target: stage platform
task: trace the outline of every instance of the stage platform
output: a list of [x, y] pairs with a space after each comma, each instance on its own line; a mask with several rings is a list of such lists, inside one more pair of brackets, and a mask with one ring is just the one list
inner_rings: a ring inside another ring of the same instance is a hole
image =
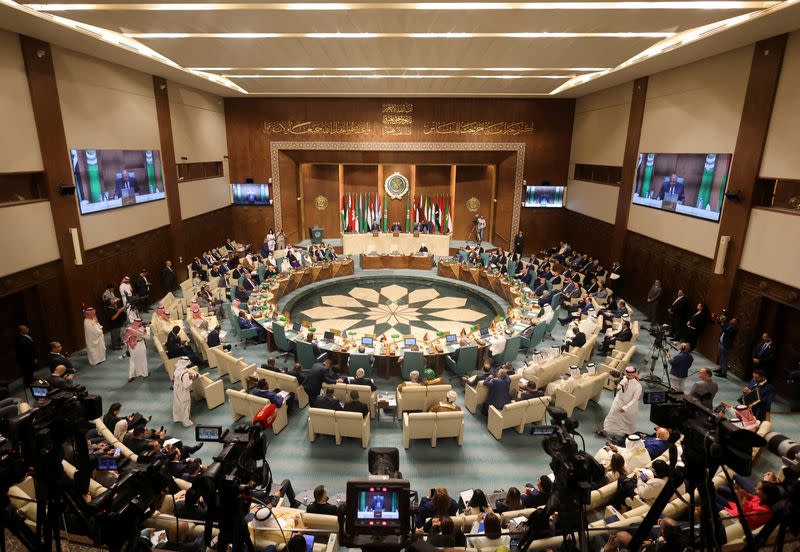
[[[468, 244], [473, 247], [474, 242], [469, 242], [462, 240], [450, 240], [450, 251], [457, 250], [462, 248]], [[328, 238], [323, 240], [324, 244], [329, 244], [335, 247], [342, 247], [342, 240], [340, 236], [339, 238]], [[306, 248], [312, 244], [311, 239], [306, 239], [294, 245]], [[491, 250], [496, 248], [496, 246], [490, 242], [486, 241], [481, 243], [486, 250]]]

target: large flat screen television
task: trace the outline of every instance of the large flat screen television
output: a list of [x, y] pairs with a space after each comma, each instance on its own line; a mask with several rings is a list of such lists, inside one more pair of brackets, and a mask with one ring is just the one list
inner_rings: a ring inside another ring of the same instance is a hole
[[118, 150], [72, 149], [70, 152], [77, 197], [81, 214], [87, 214], [152, 201], [165, 199], [165, 192], [160, 154], [159, 150]]
[[635, 204], [719, 222], [719, 220], [732, 159], [732, 154], [708, 153], [710, 154], [639, 153], [632, 202]]
[[272, 205], [271, 188], [271, 184], [243, 183], [231, 183], [232, 191], [233, 204], [238, 205]]
[[523, 200], [523, 207], [543, 207], [547, 208], [560, 207], [564, 207], [564, 192], [565, 188], [562, 186], [552, 186], [548, 185], [540, 186], [536, 186], [526, 185]]

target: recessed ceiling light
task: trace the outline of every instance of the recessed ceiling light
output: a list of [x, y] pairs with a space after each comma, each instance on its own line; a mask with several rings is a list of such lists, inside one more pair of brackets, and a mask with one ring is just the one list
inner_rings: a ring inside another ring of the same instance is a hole
[[563, 80], [570, 79], [572, 75], [467, 75], [415, 74], [388, 75], [386, 74], [354, 74], [350, 75], [334, 74], [322, 74], [306, 75], [288, 74], [284, 75], [266, 74], [228, 74], [224, 76], [229, 79], [452, 79], [558, 79]]
[[597, 38], [649, 38], [656, 39], [673, 37], [676, 33], [666, 32], [591, 32], [587, 33], [567, 32], [473, 33], [460, 32], [430, 33], [373, 33], [369, 32], [347, 33], [259, 33], [252, 32], [244, 33], [183, 33], [161, 32], [159, 33], [124, 33], [126, 37], [141, 39], [181, 39], [190, 38], [221, 39], [261, 39], [284, 38], [339, 39], [405, 38], [430, 39], [502, 38], [533, 39]]
[[447, 11], [526, 10], [741, 10], [764, 9], [781, 3], [775, 0], [763, 1], [690, 1], [573, 2], [432, 2], [410, 3], [391, 2], [327, 3], [323, 2], [315, 3], [83, 3], [23, 4], [27, 7], [40, 11], [54, 12], [59, 11], [306, 11], [407, 10]]
[[580, 67], [576, 68], [566, 67], [562, 68], [528, 67], [190, 67], [189, 70], [225, 72], [236, 71], [259, 71], [278, 72], [282, 71], [301, 72], [324, 71], [380, 71], [384, 72], [413, 71], [452, 72], [546, 72], [560, 71], [572, 73], [582, 73], [603, 71], [609, 68], [594, 68]]

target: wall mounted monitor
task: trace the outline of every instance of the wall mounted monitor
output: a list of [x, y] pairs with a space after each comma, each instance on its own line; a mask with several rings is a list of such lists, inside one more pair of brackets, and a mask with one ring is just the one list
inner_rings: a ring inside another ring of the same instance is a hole
[[78, 203], [82, 215], [158, 200], [165, 199], [165, 192], [160, 154], [159, 150], [121, 150], [71, 149], [70, 154]]
[[710, 154], [640, 153], [637, 162], [637, 168], [632, 200], [635, 204], [713, 221], [719, 221], [733, 154], [708, 153]]
[[522, 207], [545, 208], [558, 208], [564, 206], [565, 191], [565, 187], [561, 186], [536, 186], [526, 185], [525, 188]]
[[232, 190], [232, 199], [234, 205], [272, 205], [271, 184], [241, 183], [231, 184]]

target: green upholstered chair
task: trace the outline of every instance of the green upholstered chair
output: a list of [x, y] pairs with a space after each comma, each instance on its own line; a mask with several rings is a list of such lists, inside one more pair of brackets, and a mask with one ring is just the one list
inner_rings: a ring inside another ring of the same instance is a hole
[[244, 343], [245, 349], [247, 344], [248, 339], [257, 339], [257, 328], [252, 328], [242, 329], [239, 324], [238, 317], [232, 316], [230, 319], [231, 326], [234, 334], [239, 337], [240, 341]]
[[514, 261], [509, 261], [507, 265], [507, 275], [509, 279], [513, 278], [515, 274], [517, 263]]
[[282, 353], [278, 356], [293, 356], [293, 342], [287, 338], [285, 328], [283, 324], [274, 320], [272, 323], [272, 332], [276, 347]]
[[459, 250], [458, 255], [459, 262], [463, 263], [464, 262], [465, 262], [467, 258], [467, 254], [466, 251], [462, 250]]
[[562, 295], [561, 292], [555, 292], [557, 293], [553, 294], [551, 304], [555, 310], [556, 307], [561, 305], [561, 299]]
[[481, 260], [484, 267], [488, 266], [490, 256], [488, 253], [484, 253], [482, 254], [481, 255]]
[[265, 277], [266, 272], [266, 268], [264, 264], [260, 264], [257, 269], [258, 276], [260, 282], [263, 282]]
[[519, 352], [521, 344], [521, 338], [518, 334], [507, 339], [504, 351], [502, 357], [502, 363], [511, 362], [515, 361]]
[[409, 373], [415, 370], [420, 373], [420, 379], [425, 368], [424, 353], [420, 351], [405, 351], [404, 353], [402, 367], [402, 376], [404, 380], [408, 380], [410, 378]]
[[319, 362], [325, 359], [326, 355], [324, 352], [318, 357], [314, 355], [313, 346], [312, 344], [305, 341], [295, 341], [297, 358], [304, 370], [309, 370], [314, 363]]
[[374, 377], [374, 369], [371, 360], [370, 355], [359, 353], [352, 353], [349, 357], [348, 364], [349, 376], [355, 377], [356, 372], [359, 368], [364, 369], [365, 377], [369, 378]]
[[460, 347], [457, 360], [453, 360], [450, 356], [446, 356], [447, 365], [452, 372], [458, 375], [462, 375], [470, 373], [475, 370], [477, 365], [478, 351], [477, 346], [471, 345], [469, 346]]
[[552, 332], [558, 320], [560, 313], [561, 308], [559, 304], [554, 310], [553, 316], [552, 320], [548, 323], [545, 331], [545, 335], [552, 337]]

